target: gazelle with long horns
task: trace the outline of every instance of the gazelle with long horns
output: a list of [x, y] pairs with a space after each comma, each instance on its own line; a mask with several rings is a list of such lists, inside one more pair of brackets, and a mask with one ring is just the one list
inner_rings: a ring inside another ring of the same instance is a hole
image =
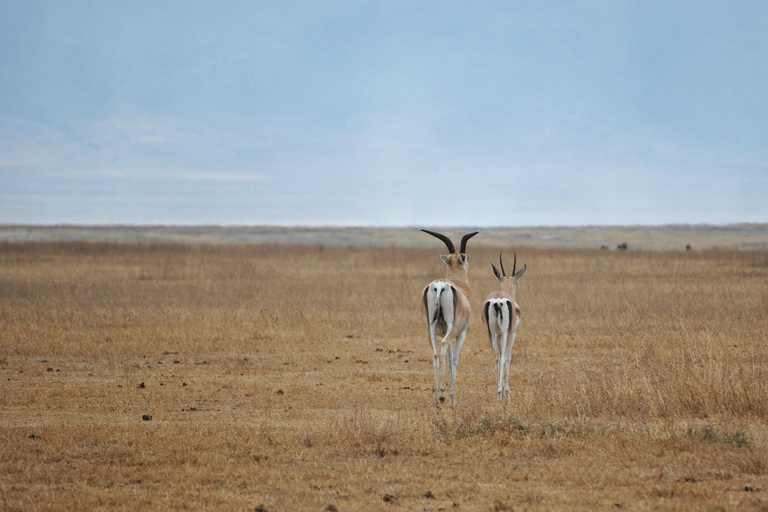
[[500, 290], [489, 294], [484, 304], [483, 311], [483, 321], [487, 328], [488, 338], [496, 358], [497, 399], [509, 398], [509, 374], [511, 359], [511, 353], [515, 340], [516, 332], [520, 322], [521, 310], [515, 299], [518, 282], [525, 272], [527, 267], [526, 265], [516, 274], [516, 253], [514, 257], [512, 274], [508, 277], [504, 270], [501, 252], [499, 258], [501, 272], [491, 263], [493, 272], [500, 285]]
[[[435, 380], [434, 398], [436, 403], [445, 401], [446, 368], [450, 363], [451, 397], [451, 404], [456, 405], [456, 372], [462, 347], [472, 320], [470, 301], [471, 290], [467, 279], [468, 259], [466, 252], [467, 241], [478, 233], [478, 231], [466, 234], [461, 238], [460, 250], [456, 251], [454, 244], [446, 235], [423, 229], [421, 230], [443, 241], [448, 249], [449, 255], [439, 255], [447, 267], [445, 279], [432, 281], [423, 291], [421, 309], [426, 322], [433, 351], [433, 360]], [[437, 335], [443, 335], [438, 355]], [[442, 377], [440, 370], [442, 365]]]

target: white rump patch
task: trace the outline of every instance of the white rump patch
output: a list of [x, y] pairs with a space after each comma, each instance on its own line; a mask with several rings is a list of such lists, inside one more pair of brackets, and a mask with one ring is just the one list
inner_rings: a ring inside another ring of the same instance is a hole
[[511, 314], [507, 299], [488, 299], [487, 318], [486, 318], [488, 327], [491, 333], [496, 335], [500, 335], [509, 330], [510, 326]]

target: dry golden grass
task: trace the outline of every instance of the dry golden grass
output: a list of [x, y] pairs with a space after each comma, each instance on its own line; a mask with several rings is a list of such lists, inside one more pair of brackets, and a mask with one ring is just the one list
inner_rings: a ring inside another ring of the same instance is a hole
[[[295, 510], [768, 510], [768, 251], [715, 250], [683, 252], [517, 249], [519, 262], [529, 264], [517, 294], [524, 314], [513, 356], [510, 404], [496, 402], [492, 355], [478, 317], [468, 336], [458, 374], [458, 408], [433, 406], [431, 350], [419, 312], [420, 289], [443, 272], [437, 248], [338, 248], [315, 246], [223, 246], [0, 243], [0, 510], [152, 509]], [[470, 246], [470, 278], [475, 312], [495, 283], [488, 264], [497, 260], [497, 249]]]

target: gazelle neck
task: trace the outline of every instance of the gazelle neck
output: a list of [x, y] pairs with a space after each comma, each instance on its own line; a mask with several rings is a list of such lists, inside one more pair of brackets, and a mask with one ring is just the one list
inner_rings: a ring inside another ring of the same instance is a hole
[[507, 293], [515, 301], [516, 289], [516, 284], [514, 284], [513, 279], [509, 277], [505, 277], [500, 283], [500, 291]]
[[440, 256], [446, 267], [446, 275], [445, 279], [450, 281], [463, 290], [469, 298], [471, 291], [467, 278], [468, 264], [468, 260], [465, 254], [457, 253], [452, 253], [449, 255], [442, 255]]
[[462, 267], [457, 269], [449, 267], [446, 272], [446, 280], [450, 281], [460, 288], [466, 293], [467, 297], [471, 297], [471, 288], [468, 282], [466, 269]]

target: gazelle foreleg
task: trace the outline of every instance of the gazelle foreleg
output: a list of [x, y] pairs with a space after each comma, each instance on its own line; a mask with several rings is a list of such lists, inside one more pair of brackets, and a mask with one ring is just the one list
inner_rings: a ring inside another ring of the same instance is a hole
[[520, 318], [519, 315], [515, 315], [515, 322], [510, 342], [506, 350], [505, 358], [506, 360], [506, 373], [505, 380], [504, 393], [509, 401], [509, 376], [511, 359], [511, 355], [512, 349], [514, 345], [516, 336], [516, 332], [520, 322]]

